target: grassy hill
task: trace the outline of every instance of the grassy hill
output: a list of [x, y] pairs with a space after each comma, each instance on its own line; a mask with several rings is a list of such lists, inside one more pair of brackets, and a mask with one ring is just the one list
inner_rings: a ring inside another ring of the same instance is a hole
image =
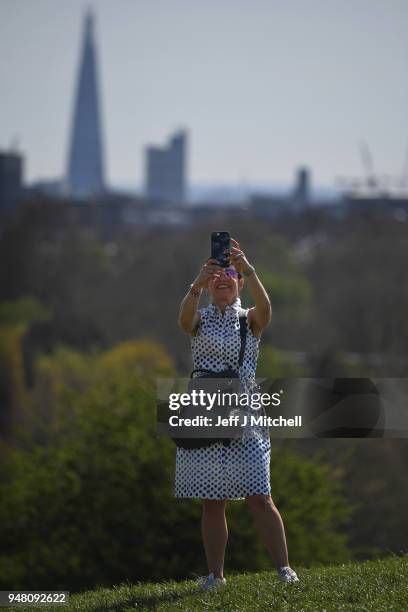
[[[136, 584], [124, 583], [111, 589], [101, 588], [71, 596], [69, 606], [40, 607], [44, 610], [58, 609], [86, 612], [97, 611], [164, 610], [205, 611], [212, 610], [241, 612], [270, 610], [298, 612], [306, 610], [321, 611], [353, 610], [374, 612], [408, 611], [408, 555], [400, 557], [394, 556], [374, 561], [310, 568], [295, 567], [301, 582], [288, 584], [279, 582], [274, 571], [250, 574], [242, 574], [229, 577], [227, 587], [206, 593], [198, 592], [194, 581]], [[20, 608], [28, 611], [34, 608]]]

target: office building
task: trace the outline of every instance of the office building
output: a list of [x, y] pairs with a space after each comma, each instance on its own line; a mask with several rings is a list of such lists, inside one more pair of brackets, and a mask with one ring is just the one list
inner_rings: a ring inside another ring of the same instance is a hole
[[23, 189], [22, 185], [23, 163], [23, 159], [19, 154], [8, 152], [0, 152], [0, 214], [6, 214], [13, 213], [20, 203], [22, 196]]
[[293, 196], [293, 200], [296, 208], [302, 208], [310, 202], [310, 173], [309, 169], [305, 167], [302, 167], [297, 170], [296, 177], [296, 181]]
[[173, 136], [167, 146], [159, 148], [150, 146], [146, 150], [146, 195], [148, 199], [176, 203], [184, 203], [186, 199], [186, 147], [187, 137], [186, 132], [180, 131]]

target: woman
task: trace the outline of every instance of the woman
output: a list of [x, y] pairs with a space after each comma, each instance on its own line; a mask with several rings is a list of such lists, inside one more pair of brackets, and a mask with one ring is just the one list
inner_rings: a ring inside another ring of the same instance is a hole
[[[283, 522], [278, 510], [272, 501], [269, 477], [270, 443], [268, 431], [264, 428], [253, 428], [240, 439], [234, 439], [228, 445], [218, 442], [207, 447], [194, 449], [177, 448], [175, 488], [176, 497], [201, 498], [203, 503], [202, 534], [209, 573], [202, 581], [202, 588], [206, 590], [226, 583], [223, 573], [224, 557], [228, 534], [225, 513], [226, 499], [245, 499], [253, 515], [256, 528], [276, 564], [279, 578], [287, 582], [298, 582], [297, 574], [290, 568]], [[254, 381], [260, 335], [271, 319], [271, 305], [266, 291], [236, 240], [231, 239], [230, 264], [229, 268], [221, 268], [216, 260], [210, 259], [206, 262], [184, 298], [180, 307], [179, 324], [182, 330], [190, 335], [194, 368], [206, 368], [218, 373], [231, 366], [238, 370], [240, 378], [246, 388], [250, 388]], [[249, 290], [255, 306], [247, 310], [247, 328], [245, 352], [242, 367], [237, 366], [241, 342], [239, 316], [241, 309], [239, 295], [246, 277]], [[199, 299], [204, 288], [208, 290], [212, 303], [206, 308], [198, 310]]]

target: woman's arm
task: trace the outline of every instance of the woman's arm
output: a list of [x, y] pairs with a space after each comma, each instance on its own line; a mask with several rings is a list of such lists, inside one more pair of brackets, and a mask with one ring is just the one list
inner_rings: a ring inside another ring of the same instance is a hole
[[181, 303], [179, 315], [179, 327], [185, 332], [194, 335], [195, 332], [200, 319], [200, 314], [198, 311], [198, 306], [202, 290], [202, 289], [193, 283]]
[[260, 280], [257, 276], [254, 269], [252, 268], [253, 271], [247, 276], [246, 280], [250, 294], [256, 305], [248, 311], [248, 321], [251, 329], [255, 336], [259, 338], [263, 330], [270, 322], [272, 314], [272, 310], [269, 298]]
[[269, 298], [267, 293], [256, 273], [254, 268], [248, 261], [240, 247], [238, 242], [231, 238], [232, 247], [231, 252], [231, 262], [235, 267], [244, 277], [248, 286], [249, 292], [255, 304], [253, 308], [249, 309], [248, 316], [248, 322], [252, 332], [256, 337], [260, 337], [261, 333], [271, 320], [272, 310]]
[[203, 266], [199, 274], [190, 287], [189, 290], [183, 299], [181, 303], [179, 315], [179, 325], [182, 330], [190, 335], [194, 335], [197, 329], [198, 324], [200, 320], [200, 314], [198, 311], [198, 307], [202, 289], [207, 285], [208, 281], [219, 267], [218, 262], [213, 259], [209, 259]]

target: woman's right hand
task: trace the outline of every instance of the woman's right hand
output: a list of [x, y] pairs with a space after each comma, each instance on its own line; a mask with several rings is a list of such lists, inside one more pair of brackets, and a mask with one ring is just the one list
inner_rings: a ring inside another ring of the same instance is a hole
[[210, 258], [206, 262], [202, 267], [200, 272], [194, 281], [193, 286], [200, 289], [206, 288], [208, 283], [213, 277], [216, 272], [220, 270], [220, 266], [218, 261]]

